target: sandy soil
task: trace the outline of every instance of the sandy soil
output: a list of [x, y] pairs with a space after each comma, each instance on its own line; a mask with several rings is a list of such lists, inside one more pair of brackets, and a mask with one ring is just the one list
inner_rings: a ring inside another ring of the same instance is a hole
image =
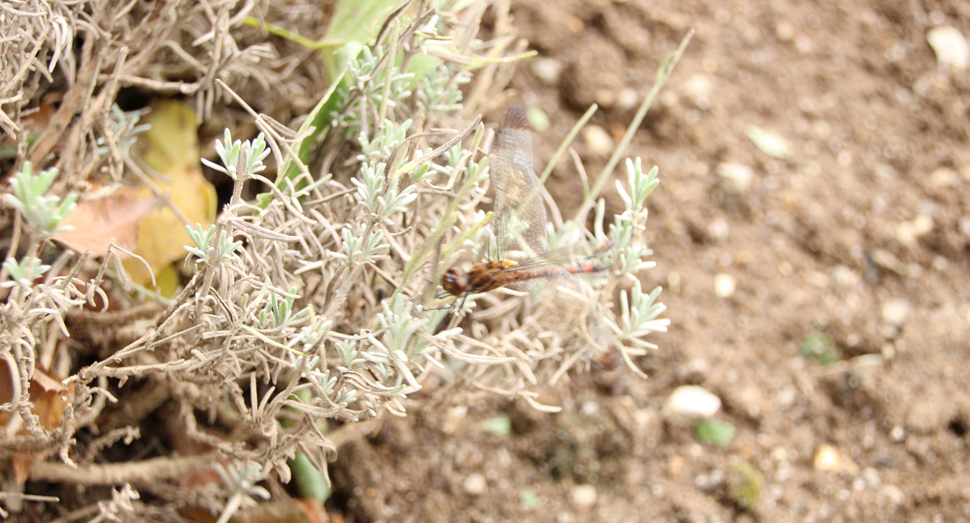
[[[888, 1], [841, 4], [809, 2], [687, 1], [670, 8], [643, 1], [523, 1], [513, 4], [514, 22], [541, 57], [520, 69], [514, 84], [520, 101], [549, 113], [552, 126], [535, 140], [537, 161], [546, 161], [581, 113], [594, 101], [604, 108], [592, 122], [617, 139], [632, 116], [631, 93], [642, 99], [651, 87], [659, 62], [692, 27], [697, 32], [671, 83], [633, 141], [630, 154], [660, 168], [661, 185], [649, 200], [651, 244], [658, 267], [645, 275], [645, 288], [662, 285], [672, 329], [654, 340], [661, 348], [638, 362], [651, 376], [645, 381], [627, 372], [582, 374], [554, 393], [565, 409], [558, 415], [538, 413], [525, 405], [483, 397], [466, 409], [441, 410], [430, 404], [407, 419], [390, 421], [373, 437], [344, 446], [332, 473], [338, 490], [331, 507], [353, 521], [685, 521], [970, 521], [967, 433], [970, 414], [968, 355], [970, 208], [970, 76], [941, 71], [925, 36], [937, 24], [970, 31], [970, 3]], [[659, 409], [676, 386], [701, 384], [724, 401], [717, 418], [736, 427], [736, 437], [724, 448], [700, 444], [690, 430], [665, 422]], [[548, 186], [565, 212], [577, 206], [575, 169], [564, 162]], [[791, 149], [785, 160], [766, 156], [745, 134], [752, 124], [786, 139]], [[830, 366], [800, 353], [800, 342], [821, 333], [830, 336], [841, 358]], [[597, 172], [607, 160], [595, 146], [581, 141], [576, 146], [590, 172]], [[511, 419], [511, 433], [505, 438], [483, 430], [481, 421], [504, 415]], [[719, 273], [733, 277], [737, 289], [728, 297], [717, 297], [714, 282]], [[750, 185], [738, 185], [722, 174], [733, 165], [751, 169]]]

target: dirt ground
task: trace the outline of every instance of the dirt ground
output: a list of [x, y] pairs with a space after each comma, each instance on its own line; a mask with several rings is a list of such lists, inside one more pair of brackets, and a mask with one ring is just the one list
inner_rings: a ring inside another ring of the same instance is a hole
[[[658, 267], [646, 273], [644, 288], [662, 285], [671, 331], [653, 339], [661, 348], [638, 362], [651, 377], [649, 381], [627, 372], [579, 374], [555, 394], [565, 410], [554, 415], [484, 396], [466, 410], [428, 407], [388, 423], [371, 438], [346, 445], [332, 471], [337, 490], [332, 509], [352, 521], [716, 522], [721, 521], [970, 521], [968, 351], [970, 236], [970, 75], [942, 72], [925, 37], [938, 24], [970, 32], [970, 3], [896, 0], [843, 3], [688, 0], [667, 8], [650, 1], [524, 1], [513, 3], [514, 23], [540, 56], [512, 82], [522, 102], [542, 108], [551, 118], [550, 128], [535, 139], [537, 163], [546, 161], [581, 113], [594, 101], [604, 108], [592, 122], [617, 139], [636, 111], [629, 94], [647, 95], [660, 62], [692, 27], [695, 35], [670, 84], [636, 136], [629, 154], [659, 167], [660, 187], [649, 199], [651, 244]], [[724, 401], [717, 418], [736, 427], [736, 436], [725, 448], [700, 444], [690, 430], [664, 422], [660, 408], [676, 386], [699, 384]], [[575, 170], [565, 161], [548, 187], [566, 213], [578, 204]], [[785, 138], [791, 147], [785, 160], [766, 156], [745, 134], [751, 124]], [[803, 339], [830, 335], [841, 360], [828, 366], [799, 352]], [[576, 146], [589, 172], [597, 173], [607, 158], [581, 140]], [[483, 430], [481, 421], [503, 415], [511, 419], [511, 433], [505, 438]], [[733, 277], [737, 290], [725, 298], [714, 293], [717, 274]], [[725, 176], [734, 165], [751, 169], [750, 186]]]

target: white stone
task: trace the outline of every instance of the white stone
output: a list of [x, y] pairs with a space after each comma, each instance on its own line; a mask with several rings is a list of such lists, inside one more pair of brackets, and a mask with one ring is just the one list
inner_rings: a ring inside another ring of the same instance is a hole
[[881, 315], [884, 322], [889, 325], [896, 327], [902, 326], [909, 318], [913, 312], [913, 308], [907, 300], [899, 298], [888, 301], [882, 304], [881, 309]]
[[901, 243], [909, 247], [914, 247], [918, 239], [931, 232], [934, 226], [934, 222], [932, 217], [926, 214], [920, 214], [911, 221], [902, 222], [897, 226], [896, 233], [896, 239]]
[[878, 497], [880, 501], [885, 500], [891, 505], [898, 505], [904, 502], [906, 496], [902, 490], [894, 485], [886, 485], [881, 487], [879, 491]]
[[825, 444], [819, 446], [813, 461], [814, 468], [818, 470], [826, 470], [831, 471], [838, 470], [842, 467], [841, 458], [836, 450], [832, 446]]
[[699, 386], [691, 385], [676, 388], [667, 399], [662, 409], [662, 413], [665, 419], [675, 424], [687, 426], [698, 420], [711, 418], [718, 412], [721, 406], [721, 400], [714, 394]]
[[473, 495], [478, 495], [483, 494], [487, 486], [486, 479], [481, 474], [473, 473], [467, 477], [463, 483], [463, 487], [466, 492]]
[[861, 479], [864, 481], [867, 488], [878, 488], [881, 484], [881, 479], [877, 470], [871, 467], [867, 467], [861, 471]]
[[549, 86], [557, 86], [560, 79], [562, 68], [561, 62], [557, 59], [545, 57], [540, 57], [532, 60], [532, 73], [545, 84]]
[[595, 488], [593, 485], [585, 484], [574, 486], [570, 493], [570, 498], [573, 504], [577, 509], [586, 510], [590, 508], [595, 504], [597, 497], [597, 493]]
[[714, 86], [709, 76], [702, 74], [695, 74], [684, 83], [683, 90], [685, 95], [700, 109], [705, 110], [709, 108], [711, 104], [710, 99]]
[[933, 230], [934, 222], [932, 217], [926, 214], [918, 214], [911, 223], [913, 233], [918, 237], [924, 236]]
[[928, 182], [931, 187], [942, 188], [954, 187], [958, 185], [960, 180], [959, 174], [954, 170], [947, 167], [940, 167], [931, 172]]
[[725, 192], [735, 195], [741, 195], [747, 193], [751, 187], [754, 175], [753, 169], [746, 165], [722, 163], [717, 166], [716, 171], [720, 178], [721, 186]]
[[730, 227], [727, 221], [721, 217], [717, 217], [707, 226], [707, 234], [716, 240], [727, 240], [730, 234]]
[[448, 410], [447, 415], [442, 425], [442, 431], [449, 435], [457, 433], [455, 432], [464, 425], [468, 409], [467, 406], [456, 406]]
[[727, 298], [734, 294], [736, 287], [736, 282], [734, 277], [725, 273], [720, 273], [715, 276], [714, 280], [715, 294], [720, 298]]
[[616, 107], [621, 110], [628, 110], [638, 105], [639, 101], [639, 95], [635, 89], [629, 87], [625, 87], [618, 93]]
[[842, 286], [856, 286], [861, 280], [861, 274], [858, 272], [844, 265], [839, 264], [833, 267], [831, 271], [833, 277], [838, 284]]
[[928, 42], [936, 54], [939, 66], [955, 72], [961, 72], [970, 68], [970, 45], [965, 37], [958, 29], [947, 26], [938, 26], [930, 30], [926, 37]]
[[615, 145], [614, 141], [606, 131], [602, 127], [595, 125], [588, 125], [582, 129], [583, 138], [589, 148], [591, 153], [603, 156], [611, 153]]

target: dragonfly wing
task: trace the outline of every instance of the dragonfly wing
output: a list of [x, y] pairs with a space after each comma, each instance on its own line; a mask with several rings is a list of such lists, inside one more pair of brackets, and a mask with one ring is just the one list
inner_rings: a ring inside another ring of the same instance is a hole
[[506, 252], [515, 247], [512, 240], [518, 227], [512, 226], [514, 221], [525, 224], [529, 227], [519, 236], [526, 247], [536, 256], [547, 251], [546, 212], [541, 196], [538, 179], [533, 169], [531, 132], [524, 109], [521, 105], [512, 105], [507, 109], [496, 132], [490, 156], [490, 174], [495, 193], [494, 214], [499, 245], [499, 252]]
[[613, 369], [616, 365], [615, 350], [612, 346], [616, 335], [604, 319], [613, 314], [598, 302], [590, 287], [578, 277], [568, 273], [533, 281], [528, 286], [530, 300], [541, 312], [540, 321], [551, 323], [563, 336], [563, 347], [573, 351], [582, 351], [583, 355], [594, 360], [607, 369]]

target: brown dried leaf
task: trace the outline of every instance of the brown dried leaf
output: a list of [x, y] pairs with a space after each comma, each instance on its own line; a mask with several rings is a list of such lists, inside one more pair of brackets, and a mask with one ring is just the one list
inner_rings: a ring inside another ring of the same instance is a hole
[[293, 499], [292, 501], [303, 513], [306, 518], [312, 523], [329, 523], [334, 522], [329, 516], [322, 503], [316, 500], [308, 499]]
[[38, 459], [37, 454], [17, 452], [11, 456], [11, 463], [14, 473], [14, 479], [18, 485], [22, 485], [26, 482], [30, 475], [31, 470], [34, 464]]
[[[6, 359], [0, 359], [0, 405], [7, 404], [13, 400], [15, 384], [13, 382], [11, 371]], [[11, 413], [0, 411], [0, 426], [6, 426], [10, 418]]]
[[61, 383], [56, 377], [48, 375], [39, 369], [35, 369], [29, 388], [30, 399], [33, 404], [32, 412], [38, 416], [41, 426], [48, 430], [56, 428], [60, 423], [67, 401], [67, 396], [73, 393], [74, 386], [73, 382], [66, 386]]
[[[80, 202], [62, 224], [73, 226], [73, 230], [56, 234], [53, 238], [75, 251], [80, 252], [90, 251], [92, 256], [100, 257], [107, 254], [109, 245], [113, 238], [115, 244], [128, 251], [134, 251], [137, 245], [139, 228], [144, 217], [158, 205], [154, 198], [143, 198], [138, 196], [138, 191], [132, 188], [123, 188], [115, 194], [103, 199]], [[123, 252], [114, 251], [122, 259], [128, 257]]]
[[[39, 369], [35, 369], [34, 374], [30, 381], [29, 392], [33, 413], [38, 416], [40, 425], [46, 429], [51, 430], [59, 426], [67, 403], [66, 397], [73, 393], [74, 383], [67, 386], [63, 385], [57, 377], [50, 375]], [[33, 464], [46, 456], [41, 454], [27, 453], [16, 453], [11, 456], [11, 461], [17, 483], [22, 484], [28, 479]], [[6, 362], [1, 362], [3, 367], [0, 371], [9, 371]], [[25, 429], [21, 429], [21, 434], [26, 433]]]

